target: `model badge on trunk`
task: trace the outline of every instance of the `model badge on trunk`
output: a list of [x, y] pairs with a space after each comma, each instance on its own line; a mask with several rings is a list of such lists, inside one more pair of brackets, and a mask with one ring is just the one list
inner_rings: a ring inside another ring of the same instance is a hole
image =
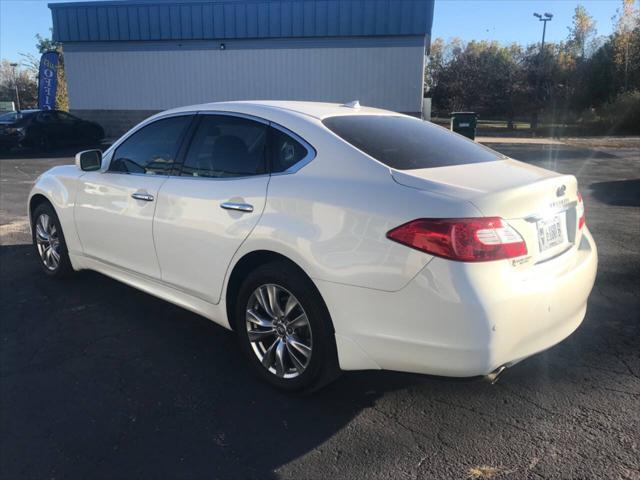
[[564, 195], [566, 191], [566, 187], [567, 186], [563, 185], [559, 187], [558, 187], [556, 191], [557, 198], [558, 197], [560, 197]]

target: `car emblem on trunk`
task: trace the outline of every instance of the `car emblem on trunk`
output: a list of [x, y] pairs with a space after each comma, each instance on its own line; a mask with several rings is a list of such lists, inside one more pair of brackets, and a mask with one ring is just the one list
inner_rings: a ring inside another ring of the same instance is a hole
[[557, 198], [558, 197], [560, 197], [564, 195], [566, 191], [566, 187], [567, 186], [563, 185], [559, 187], [558, 187], [556, 191]]

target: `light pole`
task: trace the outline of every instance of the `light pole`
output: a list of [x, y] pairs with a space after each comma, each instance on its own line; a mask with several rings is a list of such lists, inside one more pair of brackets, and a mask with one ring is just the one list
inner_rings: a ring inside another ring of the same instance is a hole
[[538, 13], [533, 14], [537, 19], [538, 17], [539, 21], [543, 22], [543, 30], [541, 48], [541, 52], [545, 51], [544, 50], [544, 47], [546, 31], [546, 26], [547, 22], [552, 20], [553, 16], [553, 14], [545, 12], [543, 15]]
[[17, 86], [16, 67], [19, 65], [16, 63], [9, 63], [12, 68], [13, 77], [15, 90], [17, 107], [17, 111], [21, 110], [20, 102], [18, 84]]
[[[547, 22], [552, 20], [553, 14], [546, 12], [543, 14], [533, 13], [534, 17], [538, 18], [539, 21], [543, 22], [543, 29], [541, 46], [539, 55], [538, 66], [538, 72], [536, 84], [536, 98], [539, 104], [540, 102], [540, 80], [542, 69], [543, 56], [545, 39], [546, 33], [546, 26]], [[535, 110], [532, 116], [531, 128], [537, 128], [538, 124], [538, 107], [536, 104]]]

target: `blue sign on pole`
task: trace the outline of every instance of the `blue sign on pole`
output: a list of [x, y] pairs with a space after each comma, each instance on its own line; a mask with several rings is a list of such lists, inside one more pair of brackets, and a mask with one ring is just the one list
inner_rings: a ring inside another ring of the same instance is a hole
[[57, 76], [57, 72], [59, 59], [59, 53], [55, 51], [44, 52], [41, 58], [39, 71], [38, 86], [38, 109], [51, 110], [56, 109]]

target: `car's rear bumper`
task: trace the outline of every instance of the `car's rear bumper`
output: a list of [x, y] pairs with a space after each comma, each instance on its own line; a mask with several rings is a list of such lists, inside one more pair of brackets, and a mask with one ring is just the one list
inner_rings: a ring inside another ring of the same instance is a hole
[[486, 375], [502, 365], [508, 365], [555, 345], [571, 334], [581, 323], [585, 315], [588, 296], [594, 284], [597, 267], [597, 249], [590, 234], [586, 229], [578, 247], [561, 257], [527, 269], [516, 269], [507, 261], [474, 264], [455, 262], [434, 258], [402, 291], [386, 292], [319, 281], [318, 286], [329, 308], [335, 326], [340, 365], [344, 370], [376, 368], [449, 376], [467, 376]]

